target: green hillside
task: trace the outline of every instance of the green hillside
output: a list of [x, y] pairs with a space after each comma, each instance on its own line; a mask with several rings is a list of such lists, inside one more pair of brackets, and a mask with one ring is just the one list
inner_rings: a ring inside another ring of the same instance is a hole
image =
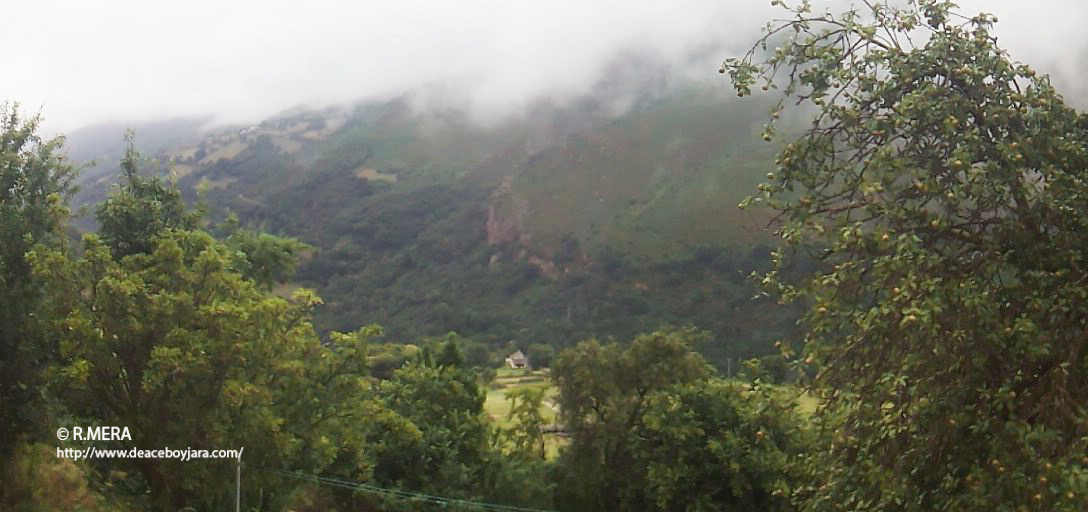
[[[767, 353], [771, 341], [792, 328], [794, 316], [776, 305], [751, 301], [755, 291], [744, 277], [765, 261], [771, 239], [761, 228], [767, 222], [735, 208], [764, 173], [772, 148], [755, 142], [768, 107], [757, 102], [734, 103], [715, 90], [694, 87], [647, 100], [625, 115], [615, 116], [591, 97], [562, 107], [541, 102], [523, 115], [492, 125], [476, 124], [465, 111], [422, 112], [411, 107], [411, 97], [341, 109], [290, 112], [256, 125], [220, 131], [159, 153], [160, 171], [172, 173], [194, 201], [198, 191], [216, 219], [235, 213], [244, 224], [299, 238], [313, 247], [293, 284], [316, 288], [326, 303], [316, 314], [319, 330], [349, 330], [372, 321], [382, 324], [391, 340], [408, 341], [453, 330], [492, 346], [546, 344], [565, 346], [587, 337], [627, 337], [664, 325], [692, 325], [713, 331], [715, 341], [703, 350], [715, 362]], [[104, 181], [97, 179], [86, 197], [97, 197]]]

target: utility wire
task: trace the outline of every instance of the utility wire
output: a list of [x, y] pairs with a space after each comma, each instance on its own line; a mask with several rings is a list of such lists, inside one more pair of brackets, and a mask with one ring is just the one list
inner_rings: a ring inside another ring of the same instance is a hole
[[376, 486], [359, 482], [354, 482], [278, 469], [254, 466], [256, 469], [286, 477], [326, 485], [342, 488], [358, 492], [365, 492], [395, 499], [420, 501], [444, 506], [454, 504], [474, 506], [488, 511], [507, 512], [555, 512], [548, 510], [513, 506], [438, 496]]

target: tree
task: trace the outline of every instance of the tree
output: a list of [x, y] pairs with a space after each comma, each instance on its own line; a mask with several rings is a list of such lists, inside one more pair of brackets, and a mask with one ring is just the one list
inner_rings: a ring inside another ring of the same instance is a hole
[[[58, 246], [64, 243], [63, 229], [67, 219], [65, 201], [73, 191], [71, 183], [75, 173], [61, 152], [63, 138], [45, 140], [38, 134], [39, 116], [24, 118], [16, 105], [0, 104], [0, 483], [6, 473], [7, 462], [12, 460], [14, 444], [27, 435], [38, 420], [40, 372], [52, 354], [40, 329], [41, 315], [35, 314], [41, 299], [41, 282], [33, 274], [25, 255], [36, 245]], [[0, 485], [0, 500], [2, 496], [4, 485]]]
[[453, 332], [446, 334], [445, 340], [441, 345], [441, 352], [438, 356], [436, 363], [440, 366], [448, 366], [460, 368], [464, 367], [465, 363], [465, 358], [459, 342], [460, 336]]
[[239, 261], [238, 271], [265, 289], [270, 290], [277, 284], [288, 281], [295, 273], [300, 253], [310, 247], [293, 238], [276, 236], [244, 229], [238, 229], [227, 238], [226, 243], [245, 255], [245, 259]]
[[648, 402], [652, 393], [675, 385], [702, 381], [709, 375], [709, 367], [700, 356], [692, 351], [692, 345], [703, 335], [693, 330], [658, 332], [637, 336], [627, 347], [614, 343], [602, 344], [595, 340], [586, 341], [561, 352], [553, 363], [551, 376], [559, 390], [558, 401], [561, 421], [571, 435], [571, 446], [561, 454], [559, 462], [558, 505], [581, 510], [614, 510], [621, 502], [626, 510], [640, 501], [642, 481], [636, 459], [627, 437], [642, 425]]
[[[56, 361], [49, 378], [52, 395], [74, 416], [97, 424], [128, 427], [132, 443], [116, 447], [152, 449], [189, 447], [208, 450], [245, 447], [244, 460], [250, 465], [334, 473], [358, 480], [368, 475], [359, 422], [381, 408], [373, 398], [367, 373], [366, 341], [379, 333], [375, 327], [348, 334], [333, 333], [325, 345], [314, 334], [309, 315], [320, 299], [302, 289], [290, 300], [268, 294], [266, 288], [243, 272], [254, 259], [195, 227], [200, 217], [187, 210], [174, 190], [154, 178], [145, 180], [129, 169], [123, 184], [99, 211], [104, 236], [86, 235], [82, 257], [72, 259], [62, 251], [39, 249], [29, 254], [36, 275], [46, 287], [45, 316], [51, 319], [51, 338], [56, 340]], [[228, 481], [235, 461], [180, 461], [164, 459], [124, 459], [100, 463], [139, 475], [140, 496], [146, 488], [151, 510], [223, 509], [233, 500], [233, 489], [208, 483]], [[255, 473], [247, 477], [247, 488], [262, 491], [266, 503], [284, 503], [293, 487], [270, 475]]]
[[[839, 15], [812, 13], [808, 1], [790, 9], [790, 18], [775, 26], [743, 57], [723, 64], [741, 96], [757, 83], [816, 108], [812, 125], [780, 152], [768, 181], [748, 204], [764, 204], [779, 213], [778, 233], [786, 243], [763, 282], [784, 301], [800, 301], [808, 306], [803, 363], [816, 371], [811, 381], [825, 401], [818, 416], [835, 438], [822, 457], [814, 460], [815, 482], [796, 495], [808, 510], [1084, 510], [1088, 504], [1088, 335], [1088, 275], [1084, 248], [1088, 246], [1088, 181], [1088, 117], [1066, 106], [1047, 78], [1009, 59], [992, 34], [993, 16], [962, 17], [947, 0], [914, 0], [901, 9], [877, 1]], [[817, 272], [792, 280], [790, 266], [801, 254], [819, 261]], [[763, 137], [773, 139], [776, 109]]]
[[469, 495], [479, 488], [479, 472], [487, 457], [489, 431], [483, 411], [484, 395], [478, 387], [475, 374], [467, 369], [425, 361], [418, 361], [394, 371], [391, 380], [382, 382], [380, 393], [385, 405], [394, 415], [387, 417], [372, 432], [376, 462], [373, 474], [379, 483], [416, 491]]
[[140, 154], [135, 149], [133, 131], [128, 131], [125, 136], [127, 147], [121, 163], [122, 181], [118, 190], [107, 198], [97, 209], [97, 218], [100, 224], [99, 234], [117, 260], [131, 254], [152, 252], [156, 237], [168, 229], [194, 230], [202, 215], [202, 211], [189, 209], [181, 196], [180, 190], [164, 182], [158, 177], [144, 178], [139, 175]]
[[368, 357], [371, 376], [384, 380], [391, 378], [395, 370], [401, 368], [409, 361], [418, 359], [420, 355], [420, 350], [415, 344], [388, 343], [371, 343], [368, 347]]
[[541, 412], [544, 402], [545, 388], [536, 388], [524, 387], [509, 391], [506, 398], [510, 403], [509, 418], [514, 422], [504, 433], [514, 448], [514, 452], [531, 458], [546, 459], [546, 447], [543, 428], [546, 422]]
[[[551, 504], [552, 487], [546, 462], [518, 449], [511, 453], [508, 433], [490, 425], [483, 409], [485, 395], [477, 384], [477, 377], [472, 370], [421, 358], [394, 371], [390, 380], [381, 382], [380, 395], [385, 406], [384, 413], [375, 416], [366, 431], [374, 460], [373, 475], [377, 484], [410, 492], [420, 492], [520, 506], [547, 507]], [[443, 347], [457, 341], [457, 336], [447, 337]], [[416, 510], [420, 505], [401, 504], [404, 509]]]
[[635, 467], [641, 468], [642, 495], [635, 506], [648, 510], [679, 511], [794, 511], [789, 501], [790, 490], [800, 481], [793, 460], [809, 448], [811, 442], [795, 410], [795, 405], [785, 392], [777, 392], [761, 383], [745, 384], [719, 379], [677, 386], [652, 394], [648, 403], [642, 427], [628, 437], [632, 452], [636, 454]]
[[534, 343], [529, 346], [527, 355], [535, 368], [549, 368], [551, 365], [555, 355], [555, 350], [551, 345], [544, 343]]
[[547, 458], [544, 430], [545, 420], [542, 412], [545, 388], [526, 388], [512, 389], [507, 396], [512, 405], [507, 417], [513, 422], [508, 428], [493, 426], [488, 459], [482, 470], [481, 484], [490, 500], [501, 504], [548, 509], [553, 509], [556, 486], [554, 480], [553, 464]]
[[799, 483], [792, 460], [811, 444], [791, 398], [755, 380], [749, 383], [713, 378], [704, 360], [690, 349], [700, 335], [690, 330], [639, 335], [628, 347], [587, 341], [560, 353], [553, 370], [560, 387], [561, 419], [573, 439], [557, 461], [559, 501], [565, 508], [583, 510], [681, 511], [746, 510], [793, 511], [788, 494]]

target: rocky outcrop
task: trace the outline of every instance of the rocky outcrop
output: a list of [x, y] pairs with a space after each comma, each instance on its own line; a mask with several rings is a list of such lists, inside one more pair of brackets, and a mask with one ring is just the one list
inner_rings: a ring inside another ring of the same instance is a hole
[[520, 241], [523, 232], [525, 216], [528, 210], [528, 204], [526, 200], [516, 194], [512, 189], [512, 177], [506, 177], [498, 188], [492, 192], [488, 209], [488, 216], [486, 226], [487, 242], [492, 245], [507, 242]]
[[[520, 249], [512, 256], [516, 260], [524, 260], [539, 269], [542, 275], [555, 279], [559, 274], [553, 261], [548, 258], [534, 254], [533, 239], [532, 235], [524, 231], [524, 221], [529, 209], [527, 200], [513, 192], [512, 177], [506, 177], [497, 189], [492, 192], [488, 208], [488, 216], [486, 225], [487, 241], [489, 245], [511, 243]], [[493, 268], [500, 264], [501, 255], [497, 253], [490, 257], [489, 266]]]

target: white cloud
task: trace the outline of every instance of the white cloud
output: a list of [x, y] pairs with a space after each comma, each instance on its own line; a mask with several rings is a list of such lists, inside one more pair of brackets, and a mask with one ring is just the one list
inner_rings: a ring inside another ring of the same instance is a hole
[[[542, 94], [562, 95], [586, 92], [619, 51], [635, 49], [683, 62], [696, 48], [727, 54], [730, 46], [749, 41], [775, 12], [764, 0], [602, 1], [566, 0], [477, 0], [454, 2], [411, 0], [340, 1], [230, 0], [56, 0], [12, 1], [4, 6], [4, 25], [0, 38], [5, 57], [0, 80], [0, 99], [21, 101], [28, 109], [42, 106], [48, 125], [66, 131], [89, 122], [213, 114], [225, 121], [252, 121], [299, 104], [317, 105], [399, 93], [424, 83], [447, 82], [466, 88], [466, 100], [478, 108], [495, 111], [514, 108]], [[965, 11], [989, 10], [1002, 18], [997, 31], [1017, 57], [1052, 72], [1082, 64], [1085, 44], [1076, 35], [1088, 20], [1088, 4], [1074, 0], [1030, 2], [965, 0]], [[714, 74], [716, 63], [708, 63], [707, 76]]]

